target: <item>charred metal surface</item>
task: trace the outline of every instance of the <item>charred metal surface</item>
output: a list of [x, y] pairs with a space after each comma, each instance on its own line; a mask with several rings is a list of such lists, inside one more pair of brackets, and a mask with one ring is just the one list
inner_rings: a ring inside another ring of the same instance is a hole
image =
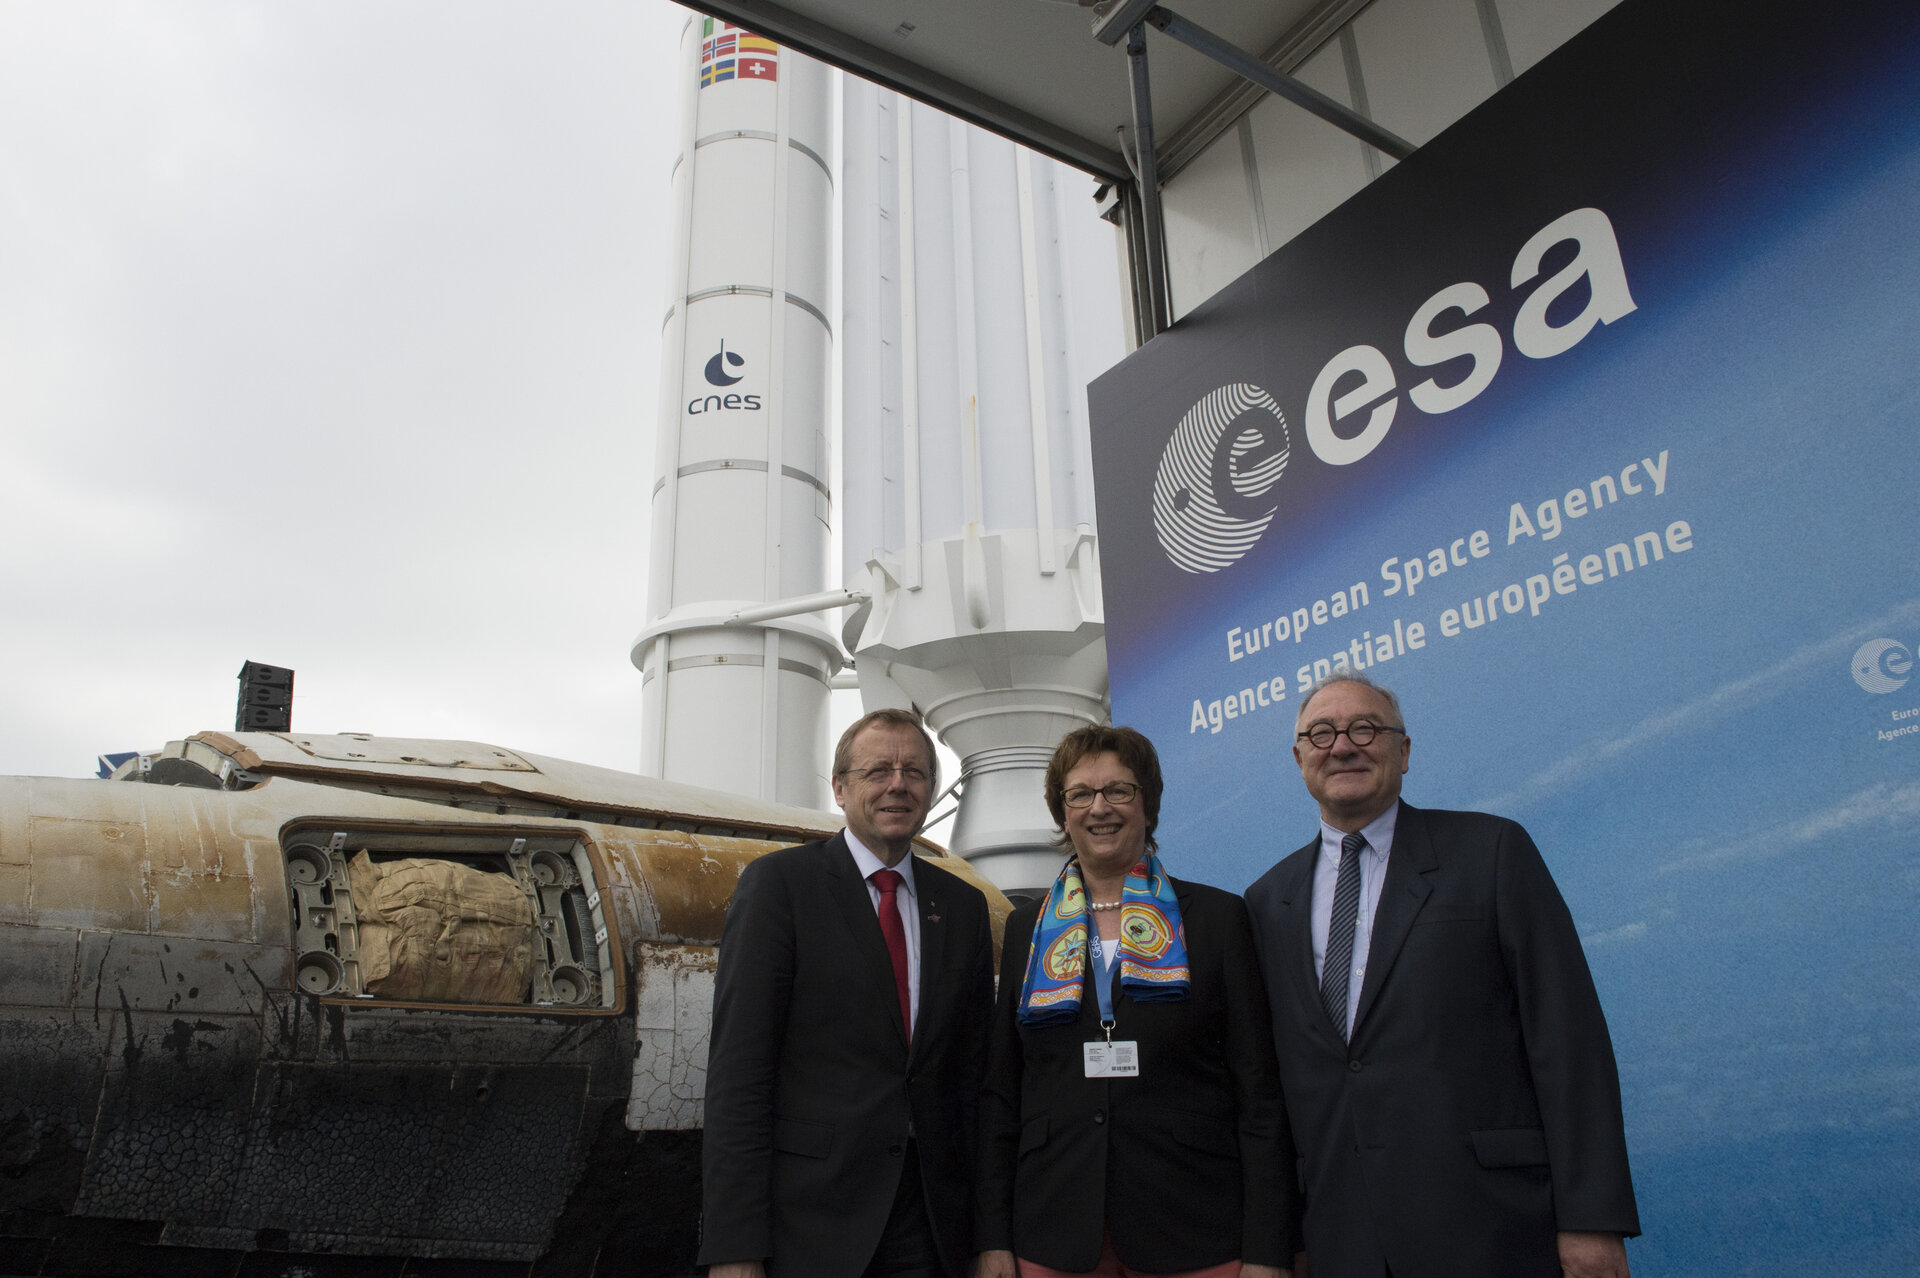
[[9, 1009], [0, 1019], [0, 1041], [5, 1043], [4, 1100], [0, 1100], [0, 1215], [22, 1210], [59, 1213], [70, 1209], [80, 1187], [88, 1149], [91, 1142], [105, 1068], [108, 1031], [88, 1022]]
[[179, 1219], [169, 1224], [167, 1240], [230, 1247], [251, 1246], [263, 1230], [302, 1251], [450, 1255], [530, 1261], [539, 1255], [582, 1162], [578, 1131], [584, 1099], [585, 1072], [570, 1068], [382, 1066], [348, 1070], [286, 1064], [264, 1069], [235, 1194], [218, 1219], [199, 1225]]
[[74, 1208], [78, 1214], [143, 1220], [200, 1221], [218, 1219], [238, 1187], [241, 1151], [248, 1127], [251, 1084], [259, 1053], [258, 1021], [236, 1017], [186, 1019], [167, 1012], [136, 1011], [123, 1001], [113, 1019], [94, 1141]]
[[[158, 1278], [586, 1277], [689, 1274], [697, 1243], [701, 1120], [716, 943], [740, 868], [762, 852], [837, 829], [835, 818], [469, 744], [206, 734], [163, 755], [194, 764], [188, 784], [0, 778], [0, 1274]], [[295, 892], [283, 849], [292, 835], [378, 830], [401, 855], [547, 841], [584, 848], [594, 882], [576, 872], [567, 891], [596, 896], [612, 957], [595, 1007], [526, 1002], [411, 1004], [297, 989]], [[500, 801], [485, 811], [470, 805], [477, 781]]]
[[588, 1154], [588, 1169], [557, 1225], [551, 1250], [533, 1267], [533, 1278], [671, 1278], [692, 1273], [698, 1246], [701, 1141], [699, 1132], [628, 1132], [616, 1108], [603, 1119]]

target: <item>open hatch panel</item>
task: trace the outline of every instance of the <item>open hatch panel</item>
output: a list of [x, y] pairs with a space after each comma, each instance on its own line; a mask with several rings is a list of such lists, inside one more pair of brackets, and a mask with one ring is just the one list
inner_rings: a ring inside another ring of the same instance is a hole
[[317, 996], [408, 1005], [461, 1005], [587, 1012], [615, 1010], [620, 995], [612, 939], [593, 860], [583, 840], [563, 833], [361, 828], [307, 824], [286, 830], [281, 838], [294, 925], [295, 983], [300, 991]]

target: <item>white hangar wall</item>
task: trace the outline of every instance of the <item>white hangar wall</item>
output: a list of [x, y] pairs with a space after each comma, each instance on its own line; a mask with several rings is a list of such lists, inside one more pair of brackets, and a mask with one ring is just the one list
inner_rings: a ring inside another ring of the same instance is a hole
[[[1615, 0], [1376, 0], [1288, 72], [1416, 145], [1425, 143], [1614, 6]], [[1390, 168], [1395, 161], [1290, 103], [1267, 95], [1162, 184], [1172, 309], [1176, 318], [1187, 313]]]

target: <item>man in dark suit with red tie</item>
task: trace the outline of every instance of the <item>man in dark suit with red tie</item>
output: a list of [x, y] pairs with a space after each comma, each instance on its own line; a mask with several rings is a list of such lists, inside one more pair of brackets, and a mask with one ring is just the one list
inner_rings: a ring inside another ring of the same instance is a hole
[[1527, 832], [1511, 820], [1479, 813], [1419, 809], [1399, 799], [1411, 745], [1396, 698], [1361, 675], [1337, 673], [1308, 692], [1299, 711], [1294, 756], [1323, 818], [1318, 836], [1259, 879], [1246, 894], [1272, 1011], [1282, 1088], [1305, 1189], [1304, 1239], [1313, 1278], [1628, 1278], [1624, 1238], [1640, 1233], [1625, 1144], [1618, 1076], [1606, 1022], [1568, 909]]
[[936, 789], [936, 764], [931, 740], [911, 712], [881, 709], [865, 716], [845, 732], [834, 755], [833, 789], [848, 825], [832, 839], [770, 853], [746, 866], [736, 889], [721, 939], [706, 1087], [701, 1261], [715, 1278], [961, 1278], [970, 1251], [973, 1130], [992, 1000], [992, 954], [988, 907], [978, 889], [909, 852]]

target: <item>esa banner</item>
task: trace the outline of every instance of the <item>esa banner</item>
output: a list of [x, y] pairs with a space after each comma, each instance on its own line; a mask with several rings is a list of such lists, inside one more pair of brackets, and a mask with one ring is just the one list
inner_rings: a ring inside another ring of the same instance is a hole
[[1157, 836], [1171, 871], [1238, 889], [1314, 835], [1318, 818], [1290, 756], [1301, 689], [1333, 668], [1362, 669], [1401, 694], [1413, 745], [1405, 795], [1421, 805], [1498, 811], [1529, 826], [1570, 901], [1615, 1034], [1646, 1238], [1631, 1250], [1636, 1274], [1722, 1277], [1800, 1269], [1893, 1277], [1920, 1266], [1920, 677], [1920, 5], [1882, 0], [1835, 6], [1629, 0], [1090, 388], [1114, 719], [1145, 730], [1161, 749], [1169, 785]]

